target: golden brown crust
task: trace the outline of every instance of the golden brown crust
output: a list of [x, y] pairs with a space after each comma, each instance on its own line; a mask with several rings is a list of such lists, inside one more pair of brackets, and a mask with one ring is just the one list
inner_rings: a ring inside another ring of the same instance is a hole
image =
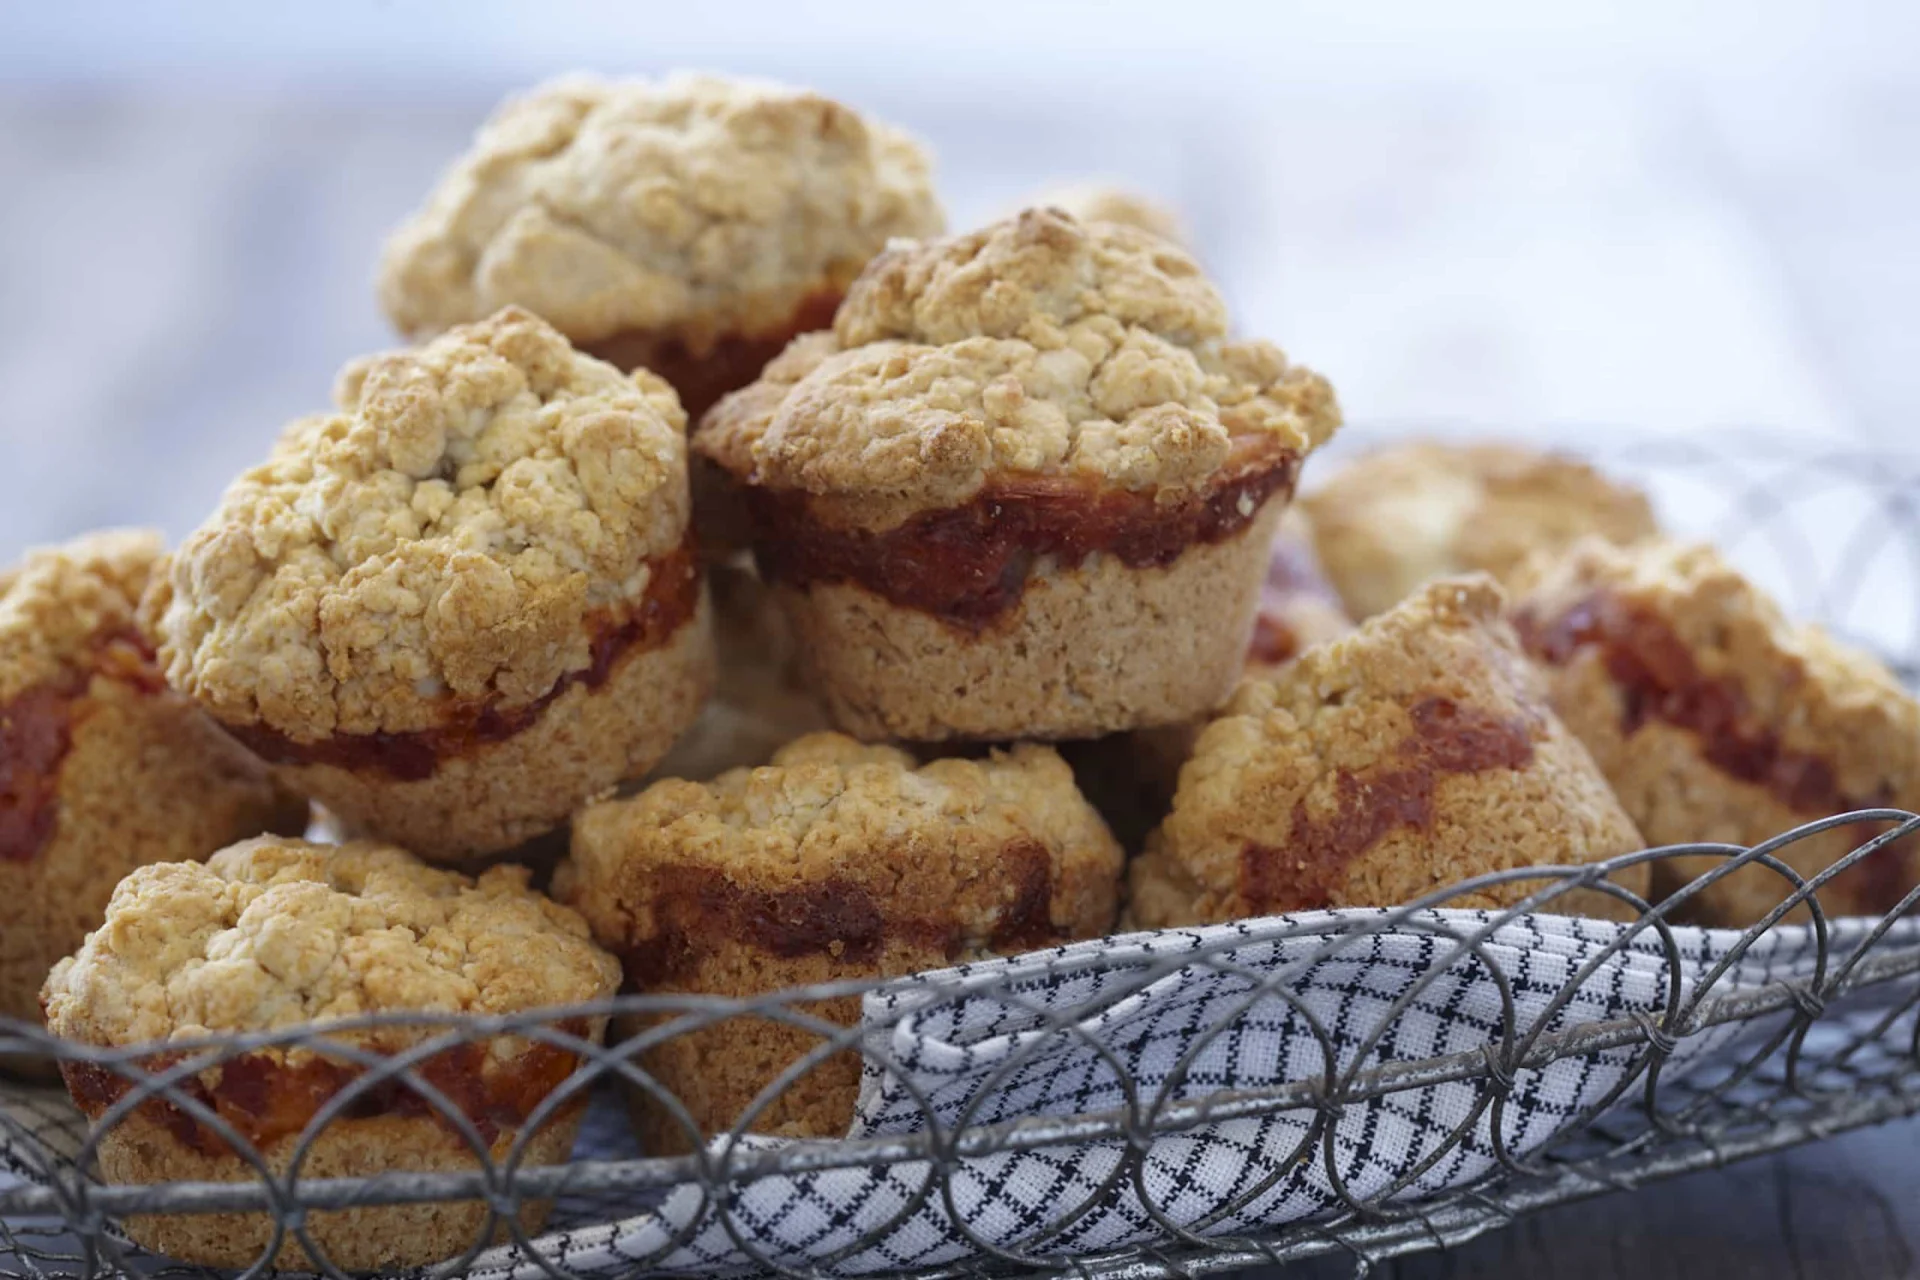
[[[1813, 627], [1796, 625], [1769, 598], [1707, 546], [1654, 541], [1624, 549], [1590, 538], [1559, 557], [1540, 556], [1520, 574], [1515, 620], [1546, 671], [1555, 706], [1589, 748], [1651, 843], [1716, 841], [1750, 846], [1827, 813], [1881, 806], [1920, 808], [1920, 705], [1881, 664]], [[1828, 911], [1882, 913], [1920, 878], [1920, 849], [1884, 852], [1822, 893]], [[1755, 868], [1708, 888], [1697, 915], [1710, 923], [1743, 925], [1759, 918], [1785, 895], [1786, 881]], [[1865, 832], [1846, 830], [1795, 845], [1785, 857], [1805, 875], [1817, 871], [1862, 841]], [[1673, 865], [1670, 888], [1713, 864], [1698, 858]]]
[[93, 671], [95, 642], [109, 636], [138, 632], [138, 606], [155, 566], [164, 553], [159, 535], [150, 531], [114, 530], [90, 534], [63, 545], [30, 550], [20, 564], [0, 574], [0, 704], [31, 688], [77, 674], [84, 677]]
[[79, 947], [88, 930], [98, 925], [114, 887], [125, 874], [146, 863], [203, 858], [225, 845], [268, 830], [297, 832], [304, 826], [306, 805], [272, 785], [266, 770], [227, 738], [188, 700], [165, 689], [153, 671], [133, 615], [149, 571], [161, 552], [156, 536], [114, 532], [35, 552], [0, 581], [0, 760], [0, 1014], [37, 1022], [41, 986], [53, 965]]
[[959, 237], [894, 245], [872, 263], [847, 294], [831, 334], [804, 335], [764, 371], [760, 381], [715, 405], [696, 434], [695, 448], [747, 484], [808, 493], [842, 525], [880, 531], [918, 512], [952, 507], [979, 493], [996, 477], [1046, 475], [1178, 498], [1226, 467], [1235, 438], [1264, 435], [1301, 457], [1330, 437], [1340, 420], [1330, 387], [1268, 343], [1228, 341], [1224, 302], [1190, 257], [1159, 237], [1113, 223], [1081, 224], [1057, 210], [1043, 208]]
[[390, 840], [431, 861], [457, 864], [508, 851], [559, 827], [585, 799], [655, 768], [697, 721], [716, 681], [709, 606], [702, 594], [694, 616], [659, 646], [627, 652], [613, 665], [603, 684], [572, 683], [528, 724], [501, 739], [437, 759], [426, 777], [402, 777], [330, 763], [284, 764], [276, 772], [290, 786], [332, 808], [348, 830]]
[[1573, 458], [1520, 446], [1492, 443], [1464, 444], [1418, 441], [1373, 451], [1347, 464], [1321, 485], [1301, 496], [1299, 504], [1313, 522], [1319, 557], [1352, 615], [1363, 618], [1383, 611], [1432, 578], [1472, 571], [1485, 571], [1506, 585], [1530, 553], [1563, 548], [1586, 534], [1626, 544], [1658, 533], [1647, 496]]
[[[486, 1232], [489, 1214], [484, 1202], [446, 1202], [313, 1212], [308, 1218], [309, 1233], [334, 1266], [350, 1272], [386, 1272], [429, 1265], [461, 1254]], [[318, 1135], [300, 1162], [302, 1179], [365, 1178], [398, 1171], [465, 1172], [478, 1166], [473, 1150], [445, 1125], [426, 1117], [381, 1116], [337, 1120]], [[189, 1181], [254, 1181], [254, 1171], [231, 1153], [205, 1154], [182, 1146], [162, 1123], [137, 1110], [99, 1138], [98, 1157], [102, 1176], [111, 1184], [146, 1184]], [[272, 1242], [273, 1219], [265, 1213], [131, 1215], [123, 1223], [130, 1237], [151, 1251], [202, 1266], [240, 1268], [252, 1264]], [[565, 1108], [521, 1146], [517, 1160], [522, 1169], [567, 1162], [579, 1127], [583, 1108]], [[289, 1234], [273, 1263], [282, 1270], [310, 1271], [314, 1264], [303, 1246]], [[284, 1177], [298, 1140], [291, 1136], [266, 1145], [259, 1152], [270, 1169]], [[537, 1235], [547, 1217], [551, 1202], [528, 1200], [517, 1215], [522, 1231]], [[504, 1134], [492, 1144], [491, 1157], [504, 1163], [519, 1134]], [[488, 1243], [505, 1243], [509, 1232], [502, 1222], [488, 1235]]]
[[[1309, 650], [1270, 680], [1248, 680], [1203, 735], [1182, 774], [1172, 813], [1132, 871], [1131, 918], [1145, 928], [1327, 906], [1395, 905], [1475, 875], [1514, 867], [1591, 861], [1640, 848], [1639, 836], [1584, 749], [1548, 709], [1538, 680], [1501, 615], [1504, 597], [1489, 578], [1437, 581], [1349, 636]], [[1541, 886], [1538, 882], [1478, 894], [1453, 905], [1489, 905], [1512, 901]], [[1607, 909], [1592, 899], [1567, 909]], [[1644, 891], [1644, 873], [1626, 887]]]
[[725, 335], [763, 335], [787, 326], [806, 297], [840, 291], [891, 237], [938, 234], [944, 224], [925, 151], [905, 134], [814, 93], [751, 80], [678, 74], [659, 81], [571, 76], [504, 102], [416, 214], [395, 232], [384, 251], [379, 293], [394, 324], [416, 338], [480, 318], [507, 304], [525, 305], [583, 344], [633, 330], [674, 338], [697, 354]]
[[1191, 720], [1220, 704], [1241, 673], [1278, 503], [1269, 501], [1241, 531], [1216, 543], [1191, 546], [1166, 566], [1129, 567], [1113, 556], [1092, 557], [1082, 566], [1031, 573], [1015, 603], [983, 628], [965, 631], [924, 610], [899, 605], [857, 584], [819, 583], [800, 589], [776, 584], [775, 592], [793, 626], [807, 680], [839, 728], [860, 737], [917, 741], [1038, 739], [1065, 740]]
[[573, 351], [556, 331], [532, 315], [511, 309], [417, 349], [350, 365], [338, 388], [343, 411], [292, 423], [268, 461], [234, 482], [214, 516], [185, 542], [149, 599], [168, 679], [230, 724], [263, 724], [300, 742], [339, 733], [408, 732], [435, 727], [452, 702], [481, 700], [508, 709], [536, 702], [565, 675], [590, 666], [591, 617], [633, 607], [649, 586], [648, 558], [672, 554], [686, 537], [688, 498], [682, 420], [671, 389], [649, 374], [628, 375]]
[[[629, 978], [642, 989], [747, 996], [812, 982], [906, 973], [992, 953], [1099, 934], [1112, 925], [1123, 855], [1101, 820], [1075, 789], [1069, 768], [1052, 750], [1026, 744], [981, 760], [943, 759], [918, 767], [897, 747], [861, 745], [837, 734], [815, 734], [788, 744], [767, 767], [725, 773], [708, 784], [662, 781], [634, 799], [592, 805], [575, 822], [572, 855], [556, 878], [556, 892], [587, 915], [599, 939], [624, 955]], [[743, 1019], [664, 1042], [648, 1059], [648, 1068], [686, 1104], [701, 1134], [719, 1133], [742, 1121], [756, 1131], [813, 1137], [843, 1132], [851, 1117], [859, 1070], [857, 1057], [833, 1054], [749, 1122], [742, 1114], [762, 1088], [819, 1042], [809, 1032], [756, 1019]], [[656, 1103], [639, 1105], [642, 1131], [652, 1153], [686, 1149], [693, 1138]], [[858, 1019], [857, 999], [808, 1006], [815, 1015], [846, 1025]]]
[[[134, 871], [117, 887], [101, 927], [49, 976], [43, 996], [50, 1029], [66, 1039], [116, 1046], [218, 1033], [269, 1030], [384, 1011], [501, 1013], [607, 998], [618, 988], [619, 965], [593, 943], [581, 917], [529, 889], [524, 867], [498, 866], [474, 879], [430, 866], [397, 848], [369, 842], [324, 846], [265, 836], [223, 849], [206, 863], [162, 863]], [[335, 1040], [391, 1049], [430, 1032], [408, 1027], [338, 1034]]]

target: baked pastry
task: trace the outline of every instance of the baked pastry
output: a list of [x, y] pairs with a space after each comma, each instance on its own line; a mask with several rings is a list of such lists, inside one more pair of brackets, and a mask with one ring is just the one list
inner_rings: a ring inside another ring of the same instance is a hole
[[193, 696], [295, 788], [322, 802], [352, 829], [391, 840], [434, 860], [459, 860], [508, 849], [559, 824], [586, 797], [647, 770], [695, 718], [713, 680], [709, 615], [690, 539], [683, 421], [670, 387], [649, 373], [628, 375], [579, 353], [537, 316], [513, 308], [414, 350], [350, 364], [336, 388], [340, 411], [293, 422], [266, 462], [233, 482], [215, 514], [180, 547], [152, 602], [168, 681]]
[[[1319, 567], [1311, 541], [1311, 529], [1301, 513], [1290, 507], [1283, 515], [1272, 545], [1243, 669], [1246, 678], [1268, 679], [1308, 648], [1348, 633], [1353, 625]], [[1145, 800], [1154, 813], [1153, 823], [1164, 817], [1177, 786], [1179, 770], [1191, 755], [1207, 719], [1203, 716], [1184, 723], [1141, 730], [1125, 738], [1130, 765], [1123, 771], [1133, 795]]]
[[[838, 734], [816, 734], [787, 745], [767, 767], [731, 771], [706, 784], [663, 781], [633, 799], [592, 804], [575, 821], [572, 856], [556, 878], [555, 893], [585, 914], [600, 942], [622, 957], [630, 985], [640, 991], [749, 996], [810, 983], [899, 974], [1101, 934], [1113, 924], [1123, 856], [1100, 819], [1075, 789], [1069, 769], [1051, 749], [1027, 744], [977, 760], [947, 758], [919, 767], [897, 747], [861, 745]], [[725, 1133], [739, 1122], [755, 1131], [790, 1136], [843, 1134], [853, 1114], [861, 1063], [852, 1052], [830, 1055], [748, 1121], [745, 1110], [781, 1072], [820, 1042], [796, 1026], [744, 1017], [667, 1039], [646, 1055], [646, 1068], [685, 1105], [702, 1136]], [[634, 1099], [642, 1137], [651, 1153], [686, 1150], [694, 1137], [658, 1102], [643, 1094]], [[857, 997], [808, 1005], [814, 1015], [850, 1025], [859, 1019]]]
[[[619, 986], [619, 964], [593, 944], [580, 917], [529, 890], [521, 867], [495, 867], [476, 880], [426, 865], [398, 848], [370, 843], [323, 846], [267, 836], [222, 850], [205, 863], [162, 863], [135, 870], [116, 890], [101, 927], [48, 977], [44, 997], [49, 1027], [64, 1038], [96, 1046], [123, 1047], [223, 1034], [274, 1031], [378, 1013], [499, 1014], [609, 999]], [[523, 1168], [566, 1161], [585, 1106], [585, 1091], [536, 1117], [536, 1107], [576, 1069], [576, 1053], [540, 1039], [502, 1036], [453, 1046], [426, 1058], [416, 1071], [462, 1111], [499, 1161], [519, 1144]], [[271, 1170], [282, 1174], [319, 1108], [353, 1085], [362, 1068], [337, 1052], [276, 1045], [233, 1056], [187, 1079], [181, 1089], [227, 1122]], [[478, 1169], [481, 1159], [446, 1115], [399, 1078], [367, 1086], [314, 1136], [299, 1167], [304, 1178]], [[311, 1237], [334, 1265], [348, 1271], [427, 1265], [473, 1245], [489, 1218], [481, 1202], [448, 1202], [316, 1212], [307, 1217]], [[214, 1129], [174, 1102], [154, 1096], [96, 1136], [100, 1173], [109, 1184], [254, 1180], [253, 1167]], [[128, 1217], [124, 1229], [143, 1247], [200, 1265], [238, 1267], [252, 1264], [269, 1247], [273, 1222], [265, 1212]], [[444, 1034], [446, 1023], [423, 1020], [331, 1031], [318, 1043], [386, 1056]], [[96, 1120], [129, 1089], [127, 1080], [108, 1068], [74, 1060], [62, 1065], [74, 1103]], [[314, 1260], [289, 1236], [272, 1262], [280, 1268], [310, 1268]], [[575, 1016], [556, 1027], [598, 1041], [606, 1019]], [[537, 1232], [548, 1206], [529, 1201], [518, 1214], [523, 1229]], [[170, 1064], [163, 1053], [142, 1062], [150, 1072]]]
[[389, 238], [380, 271], [380, 296], [395, 325], [415, 340], [517, 304], [539, 313], [583, 349], [627, 369], [646, 367], [669, 380], [694, 418], [723, 393], [748, 382], [797, 333], [827, 326], [846, 286], [891, 237], [937, 234], [944, 224], [925, 151], [904, 133], [812, 92], [751, 80], [680, 74], [659, 81], [571, 76], [503, 103], [418, 211]]
[[1646, 495], [1574, 458], [1517, 445], [1418, 441], [1369, 452], [1334, 472], [1329, 480], [1301, 496], [1300, 505], [1312, 522], [1320, 560], [1353, 618], [1364, 618], [1387, 609], [1431, 578], [1483, 570], [1505, 585], [1531, 553], [1563, 548], [1589, 534], [1625, 545], [1659, 532]]
[[[1513, 615], [1528, 649], [1546, 670], [1555, 707], [1581, 737], [1651, 845], [1715, 841], [1750, 846], [1823, 816], [1872, 807], [1920, 808], [1920, 705], [1879, 662], [1810, 626], [1795, 625], [1769, 598], [1707, 547], [1658, 541], [1618, 549], [1595, 538], [1556, 558], [1544, 557], [1523, 572]], [[1920, 841], [1908, 840], [1873, 855], [1820, 890], [1821, 907], [1830, 915], [1887, 913], [1920, 879]], [[1702, 923], [1740, 927], [1757, 921], [1789, 895], [1789, 882], [1763, 867], [1746, 867], [1700, 890], [1688, 914]], [[1805, 877], [1818, 873], [1882, 828], [1861, 824], [1794, 843], [1778, 856]], [[1706, 855], [1657, 862], [1655, 890], [1663, 896], [1725, 861]]]
[[[0, 1015], [30, 1022], [40, 1019], [39, 990], [52, 966], [75, 949], [100, 919], [119, 878], [146, 862], [200, 859], [231, 842], [269, 830], [297, 832], [305, 825], [306, 804], [274, 786], [265, 768], [218, 730], [192, 702], [166, 688], [137, 617], [137, 605], [162, 550], [157, 535], [126, 531], [97, 534], [29, 553], [21, 564], [0, 573]], [[50, 1075], [51, 1064], [17, 1060], [6, 1066]]]
[[1071, 738], [1181, 721], [1216, 705], [1239, 673], [1270, 541], [1302, 460], [1335, 431], [1339, 414], [1327, 383], [1265, 343], [1228, 341], [1223, 301], [1179, 248], [1132, 228], [1038, 209], [962, 237], [893, 246], [856, 281], [830, 332], [799, 338], [753, 385], [721, 401], [699, 426], [694, 446], [746, 488], [758, 565], [788, 613], [809, 678], [838, 726], [859, 737], [917, 740]]
[[[1549, 710], [1543, 688], [1502, 615], [1504, 596], [1490, 578], [1476, 575], [1434, 582], [1346, 637], [1309, 650], [1270, 680], [1248, 680], [1205, 731], [1181, 775], [1172, 813], [1131, 868], [1130, 918], [1140, 927], [1167, 927], [1329, 907], [1398, 905], [1475, 876], [1514, 868], [1587, 863], [1641, 848], [1640, 837], [1581, 743]], [[1519, 881], [1452, 899], [1449, 907], [1493, 907], [1518, 901], [1547, 882]], [[1548, 910], [1625, 917], [1632, 911], [1594, 889], [1559, 898]], [[1647, 873], [1643, 867], [1620, 875], [1618, 884], [1644, 897]]]
[[1061, 210], [1083, 223], [1099, 221], [1123, 224], [1145, 231], [1184, 247], [1191, 247], [1191, 242], [1180, 217], [1173, 209], [1139, 193], [1117, 186], [1098, 182], [1069, 183], [1048, 189], [1028, 202], [1031, 207], [1051, 207]]

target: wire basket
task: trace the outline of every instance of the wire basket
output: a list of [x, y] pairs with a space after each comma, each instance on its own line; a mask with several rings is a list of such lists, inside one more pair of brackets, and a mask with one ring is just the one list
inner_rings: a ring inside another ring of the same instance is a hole
[[[1361, 1271], [1374, 1260], [1470, 1238], [1525, 1212], [1920, 1111], [1920, 927], [1905, 919], [1920, 889], [1880, 920], [1828, 918], [1820, 891], [1862, 861], [1898, 857], [1920, 815], [1876, 809], [1813, 823], [1753, 849], [1695, 844], [1585, 866], [1501, 872], [1397, 910], [1341, 910], [1119, 937], [902, 979], [807, 988], [746, 1000], [654, 995], [507, 1017], [392, 1017], [117, 1051], [53, 1041], [37, 1028], [0, 1020], [0, 1054], [35, 1054], [99, 1088], [91, 1124], [58, 1089], [1, 1082], [0, 1277], [208, 1274], [135, 1245], [132, 1238], [249, 1240], [247, 1276], [279, 1266], [340, 1275], [327, 1225], [354, 1222], [399, 1251], [430, 1227], [452, 1241], [421, 1275], [596, 1278], [649, 1273], [1178, 1275], [1344, 1251]], [[1740, 551], [1763, 545], [1762, 579], [1795, 607], [1877, 647], [1911, 676], [1920, 657], [1920, 529], [1916, 464], [1886, 457], [1822, 455], [1725, 438], [1660, 446], [1607, 461], [1652, 483], [1673, 523]], [[631, 1099], [692, 1128], [649, 1064], [677, 1038], [724, 1028], [744, 1046], [769, 1022], [804, 1029], [816, 1046], [768, 1087], [734, 1130], [674, 1155], [642, 1152], [623, 1112]], [[340, 1068], [298, 1124], [268, 1141], [199, 1083], [294, 1046]], [[543, 1045], [573, 1069], [508, 1126], [468, 1102], [441, 1066], [473, 1046]], [[332, 1176], [312, 1163], [334, 1127], [402, 1115], [454, 1136], [462, 1158], [427, 1169]], [[143, 1116], [191, 1133], [234, 1162], [227, 1176], [138, 1185], [104, 1175], [102, 1136]], [[860, 1094], [846, 1138], [785, 1140], [753, 1132], [777, 1096], [857, 1056]], [[1782, 906], [1744, 933], [1674, 924], [1696, 888], [1752, 864], [1781, 877]], [[1703, 854], [1719, 862], [1695, 887], [1651, 908], [1605, 879], [1630, 864]], [[1792, 843], [1839, 827], [1863, 833], [1855, 852], [1809, 880], [1782, 860]], [[1560, 894], [1610, 891], [1640, 912], [1628, 926], [1554, 915]], [[385, 1056], [353, 1048], [345, 1033], [370, 1025], [415, 1027], [417, 1044]], [[1447, 906], [1490, 882], [1524, 882], [1528, 897], [1501, 912]], [[822, 1016], [821, 1001], [860, 999], [856, 1026]], [[625, 1031], [598, 1045], [587, 1031], [610, 1014]]]

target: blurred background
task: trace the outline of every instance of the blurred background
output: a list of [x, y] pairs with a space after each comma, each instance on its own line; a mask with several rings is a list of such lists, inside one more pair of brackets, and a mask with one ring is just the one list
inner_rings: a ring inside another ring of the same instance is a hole
[[288, 417], [325, 407], [333, 369], [350, 355], [392, 344], [370, 288], [377, 247], [504, 92], [569, 68], [640, 74], [685, 66], [756, 73], [813, 85], [910, 127], [934, 145], [955, 225], [977, 222], [1056, 180], [1109, 177], [1178, 207], [1243, 325], [1330, 375], [1356, 424], [1441, 423], [1590, 440], [1625, 427], [1680, 434], [1727, 424], [1890, 447], [1920, 446], [1920, 256], [1913, 233], [1920, 196], [1920, 7], [1778, 3], [1566, 5], [1504, 0], [1444, 4], [1084, 3], [500, 3], [158, 4], [37, 0], [0, 6], [0, 140], [0, 556], [102, 522], [151, 522], [184, 534]]

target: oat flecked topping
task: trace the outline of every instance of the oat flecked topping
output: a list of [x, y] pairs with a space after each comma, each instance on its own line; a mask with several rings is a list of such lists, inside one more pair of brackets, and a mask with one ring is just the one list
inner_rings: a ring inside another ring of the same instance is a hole
[[72, 670], [91, 669], [90, 643], [117, 633], [134, 632], [139, 602], [163, 547], [157, 534], [144, 531], [118, 530], [91, 534], [67, 544], [30, 551], [19, 565], [0, 573], [0, 704], [39, 684], [55, 680]]
[[887, 529], [917, 511], [963, 503], [997, 474], [1065, 474], [1130, 490], [1159, 489], [1172, 495], [1205, 481], [1227, 463], [1237, 437], [1270, 436], [1302, 456], [1325, 441], [1339, 425], [1338, 409], [1326, 380], [1290, 362], [1270, 342], [1229, 340], [1225, 302], [1183, 249], [1137, 228], [1107, 222], [1081, 223], [1056, 209], [1036, 209], [964, 236], [895, 245], [873, 262], [851, 289], [830, 334], [804, 335], [764, 371], [762, 381], [721, 402], [703, 422], [695, 446], [735, 475], [758, 485], [831, 496], [850, 523]]
[[589, 666], [592, 617], [630, 607], [649, 586], [648, 561], [681, 545], [689, 516], [682, 415], [671, 388], [648, 372], [631, 375], [578, 353], [543, 320], [512, 308], [415, 349], [348, 365], [335, 391], [340, 411], [294, 421], [264, 463], [233, 481], [215, 514], [184, 543], [149, 599], [168, 679], [232, 724], [262, 722], [296, 739], [433, 727], [449, 697], [523, 706], [547, 693], [562, 675]]
[[381, 300], [399, 329], [417, 338], [517, 303], [540, 313], [578, 343], [635, 330], [679, 336], [697, 350], [721, 333], [777, 333], [809, 294], [842, 289], [891, 237], [938, 234], [943, 225], [926, 153], [907, 135], [814, 93], [759, 81], [681, 74], [658, 81], [564, 77], [506, 102], [481, 129], [470, 151], [449, 169], [422, 209], [394, 233], [386, 248], [380, 279]]
[[593, 944], [580, 916], [528, 889], [525, 868], [502, 864], [474, 878], [430, 867], [397, 848], [364, 841], [329, 847], [265, 836], [220, 851], [207, 863], [161, 863], [136, 870], [118, 886], [103, 922], [77, 954], [54, 968], [43, 994], [51, 1030], [64, 1037], [97, 1044], [121, 1045], [226, 1032], [261, 1031], [385, 1011], [495, 1014], [612, 996], [619, 982], [618, 964]]

